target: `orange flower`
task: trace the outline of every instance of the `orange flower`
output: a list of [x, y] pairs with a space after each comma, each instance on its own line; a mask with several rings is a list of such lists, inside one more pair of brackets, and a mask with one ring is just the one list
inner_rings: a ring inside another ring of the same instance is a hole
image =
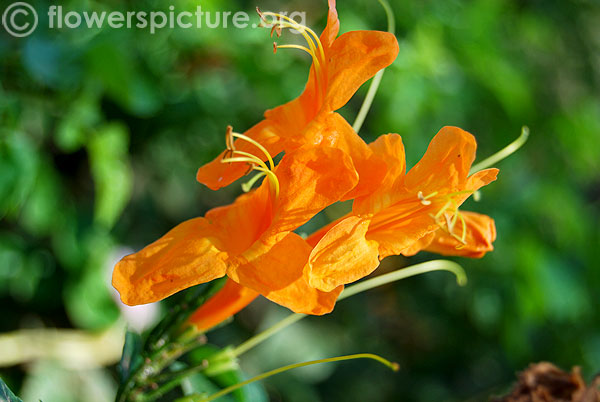
[[[288, 45], [275, 45], [275, 49], [288, 48], [300, 49], [309, 53], [313, 61], [304, 92], [295, 100], [266, 112], [265, 119], [244, 133], [248, 137], [260, 142], [273, 156], [283, 151], [289, 152], [305, 144], [328, 146], [338, 148], [350, 155], [360, 178], [359, 185], [343, 197], [348, 199], [367, 194], [374, 190], [385, 173], [385, 164], [362, 140], [336, 110], [345, 105], [359, 87], [381, 69], [392, 63], [398, 52], [398, 45], [395, 37], [389, 33], [373, 31], [355, 31], [346, 33], [336, 38], [339, 30], [339, 23], [334, 0], [329, 0], [329, 11], [327, 25], [320, 37], [308, 28], [282, 15], [265, 12], [260, 15], [265, 23], [273, 24], [273, 30], [279, 34], [285, 28], [294, 29], [301, 33], [306, 41], [308, 46]], [[244, 167], [237, 165], [224, 165], [219, 162], [228, 152], [224, 153], [198, 170], [197, 180], [214, 190], [227, 186], [244, 174]], [[249, 144], [236, 142], [235, 147], [242, 151], [250, 150]]]
[[[492, 250], [492, 244], [496, 237], [494, 221], [490, 217], [472, 212], [458, 211], [458, 206], [475, 190], [494, 180], [497, 174], [497, 169], [484, 170], [468, 177], [468, 172], [475, 155], [475, 139], [463, 130], [452, 127], [445, 127], [433, 138], [426, 155], [406, 176], [404, 149], [399, 135], [384, 135], [370, 145], [373, 151], [388, 161], [387, 173], [378, 191], [355, 201], [354, 212], [324, 227], [308, 237], [306, 241], [312, 248], [309, 263], [305, 268], [305, 276], [310, 285], [324, 290], [333, 287], [339, 289], [341, 285], [351, 282], [371, 273], [385, 256], [394, 254], [413, 255], [422, 250], [443, 254], [477, 258]], [[222, 290], [209, 303], [222, 306], [222, 310], [202, 306], [191, 321], [201, 329], [208, 329], [241, 310], [255, 298], [240, 290]]]
[[[113, 286], [120, 292], [122, 301], [130, 306], [159, 300], [188, 287], [227, 275], [235, 282], [295, 311], [312, 314], [322, 314], [331, 311], [342, 287], [325, 292], [309, 287], [302, 273], [312, 249], [299, 235], [292, 232], [325, 207], [337, 201], [357, 184], [358, 179], [350, 158], [342, 150], [326, 147], [303, 147], [285, 155], [277, 167], [273, 167], [272, 159], [267, 152], [270, 168], [256, 156], [232, 147], [224, 162], [249, 164], [267, 178], [259, 188], [238, 198], [233, 204], [211, 210], [202, 218], [194, 218], [178, 225], [161, 238], [138, 252], [125, 257], [117, 264], [113, 273]], [[228, 143], [230, 147], [234, 136], [252, 143], [265, 153], [261, 145], [239, 134], [230, 133]]]
[[408, 256], [413, 255], [423, 250], [447, 256], [458, 256], [474, 258], [481, 258], [488, 252], [493, 250], [493, 243], [496, 238], [496, 230], [494, 220], [486, 215], [468, 211], [462, 211], [461, 214], [465, 222], [465, 237], [463, 241], [450, 234], [447, 230], [438, 230], [424, 237], [401, 254]]
[[[323, 291], [329, 291], [368, 275], [379, 265], [379, 261], [389, 255], [413, 254], [423, 246], [448, 252], [449, 238], [461, 245], [467, 246], [465, 254], [484, 252], [479, 246], [469, 248], [468, 241], [493, 240], [493, 225], [480, 225], [486, 220], [466, 216], [457, 209], [472, 193], [496, 179], [498, 169], [487, 169], [468, 176], [469, 170], [475, 157], [476, 143], [472, 135], [456, 127], [444, 127], [434, 138], [421, 161], [405, 175], [404, 149], [399, 135], [383, 135], [370, 146], [374, 152], [382, 156], [389, 162], [386, 176], [378, 189], [370, 195], [356, 199], [353, 206], [353, 213], [307, 239], [310, 245], [315, 245], [304, 273], [309, 285]], [[438, 237], [434, 244], [435, 233], [441, 230], [447, 234]]]
[[190, 318], [189, 322], [196, 326], [199, 331], [205, 331], [221, 323], [238, 312], [245, 307], [256, 298], [260, 294], [250, 289], [240, 285], [232, 280], [228, 279], [223, 287], [212, 297], [195, 311]]

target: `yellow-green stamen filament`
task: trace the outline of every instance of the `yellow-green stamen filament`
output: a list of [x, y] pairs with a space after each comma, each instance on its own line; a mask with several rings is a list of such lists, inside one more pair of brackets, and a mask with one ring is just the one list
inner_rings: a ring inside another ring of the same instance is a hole
[[[440, 209], [434, 214], [430, 213], [429, 215], [439, 227], [455, 239], [460, 243], [457, 247], [458, 250], [466, 245], [467, 229], [466, 221], [460, 212], [457, 203], [452, 197], [463, 194], [470, 194], [475, 192], [472, 190], [464, 190], [440, 196], [446, 201]], [[426, 196], [424, 196], [422, 191], [418, 191], [417, 196], [423, 206], [427, 206], [431, 205], [433, 200], [438, 194], [438, 192], [434, 192]], [[455, 233], [455, 228], [458, 221], [461, 223], [461, 232], [460, 236]]]
[[[273, 171], [275, 167], [274, 161], [267, 149], [255, 140], [243, 134], [235, 133], [231, 126], [227, 126], [226, 143], [227, 150], [221, 160], [222, 163], [246, 163], [250, 166], [250, 170], [255, 170], [260, 173], [242, 185], [243, 191], [248, 192], [253, 185], [262, 177], [265, 176], [268, 178], [276, 199], [279, 194], [279, 182], [277, 177]], [[237, 150], [234, 143], [234, 138], [250, 143], [259, 149], [264, 155], [268, 162], [268, 166], [261, 158], [249, 152]]]
[[274, 53], [280, 48], [296, 49], [301, 50], [307, 53], [311, 56], [315, 70], [317, 91], [318, 96], [325, 96], [323, 94], [326, 76], [324, 76], [323, 68], [326, 62], [325, 53], [319, 37], [315, 32], [306, 26], [300, 24], [293, 19], [281, 14], [270, 12], [261, 12], [257, 7], [257, 11], [262, 21], [261, 26], [272, 26], [271, 37], [274, 32], [280, 37], [282, 29], [293, 29], [300, 33], [306, 41], [308, 47], [299, 45], [278, 45], [274, 42]]

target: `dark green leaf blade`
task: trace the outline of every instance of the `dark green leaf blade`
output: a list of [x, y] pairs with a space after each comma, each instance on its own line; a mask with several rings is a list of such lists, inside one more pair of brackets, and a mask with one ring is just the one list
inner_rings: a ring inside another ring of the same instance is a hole
[[0, 400], [4, 402], [22, 402], [22, 399], [21, 399], [14, 395], [14, 394], [2, 379], [0, 377]]

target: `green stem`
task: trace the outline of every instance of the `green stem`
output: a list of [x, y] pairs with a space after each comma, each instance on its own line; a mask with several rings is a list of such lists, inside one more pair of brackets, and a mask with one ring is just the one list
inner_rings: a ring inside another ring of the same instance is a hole
[[523, 146], [527, 140], [529, 136], [529, 128], [523, 125], [520, 136], [514, 141], [504, 148], [491, 156], [471, 167], [471, 169], [469, 173], [470, 175], [482, 170], [490, 167], [509, 156]]
[[250, 379], [228, 387], [212, 395], [205, 397], [198, 395], [191, 395], [177, 400], [177, 402], [209, 402], [226, 395], [244, 386], [257, 381], [262, 380], [277, 374], [290, 370], [311, 365], [325, 363], [357, 359], [370, 359], [375, 360], [395, 371], [399, 371], [399, 365], [381, 357], [380, 356], [368, 353], [362, 353], [360, 354], [356, 354], [330, 358], [316, 360], [288, 365], [267, 372], [254, 377]]
[[233, 356], [239, 356], [251, 349], [255, 346], [259, 344], [281, 330], [298, 321], [306, 316], [306, 314], [297, 313], [293, 313], [266, 330], [250, 338], [235, 348], [232, 352]]
[[176, 371], [164, 373], [156, 377], [156, 382], [160, 383], [168, 381], [181, 380], [193, 374], [195, 374], [204, 370], [208, 367], [207, 361], [203, 361], [203, 363], [201, 364]]
[[[434, 260], [400, 269], [374, 278], [363, 281], [348, 287], [339, 295], [338, 301], [349, 297], [373, 288], [413, 276], [429, 272], [444, 270], [455, 274], [457, 282], [460, 286], [464, 286], [467, 282], [467, 277], [462, 267], [458, 264], [454, 262], [446, 260]], [[307, 314], [293, 313], [276, 324], [262, 332], [250, 338], [231, 351], [233, 356], [238, 357], [283, 329], [307, 316]]]
[[361, 282], [345, 289], [338, 298], [339, 301], [370, 289], [407, 278], [429, 272], [438, 271], [442, 270], [452, 272], [456, 277], [457, 283], [461, 286], [466, 285], [467, 281], [466, 275], [462, 267], [458, 264], [454, 262], [446, 260], [433, 260], [401, 269], [382, 275]]
[[[374, 76], [362, 105], [352, 126], [355, 132], [359, 132], [369, 111], [383, 76], [385, 69], [382, 69]], [[395, 34], [395, 19], [392, 8], [386, 0], [378, 0], [386, 12], [388, 28], [388, 32]]]

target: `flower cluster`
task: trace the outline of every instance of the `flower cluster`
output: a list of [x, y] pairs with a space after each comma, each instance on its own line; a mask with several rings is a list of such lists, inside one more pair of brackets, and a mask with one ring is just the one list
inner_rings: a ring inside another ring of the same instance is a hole
[[[371, 31], [352, 31], [338, 37], [339, 23], [334, 0], [330, 0], [327, 25], [320, 37], [308, 28], [274, 13], [260, 13], [263, 23], [272, 26], [272, 33], [279, 36], [284, 29], [295, 29], [305, 38], [306, 45], [275, 45], [274, 49], [297, 48], [310, 54], [312, 62], [305, 90], [297, 99], [266, 112], [263, 120], [243, 133], [235, 133], [230, 126], [226, 134], [226, 148], [221, 155], [198, 170], [197, 180], [215, 191], [253, 171], [257, 173], [245, 186], [248, 191], [229, 205], [210, 210], [206, 215], [181, 223], [155, 242], [136, 253], [125, 257], [114, 267], [113, 282], [125, 304], [133, 305], [154, 302], [186, 288], [227, 276], [226, 286], [191, 318], [199, 328], [209, 328], [243, 308], [259, 294], [296, 312], [319, 315], [330, 312], [345, 285], [372, 273], [383, 258], [392, 255], [412, 255], [423, 249], [446, 255], [480, 257], [490, 250], [495, 237], [494, 221], [487, 216], [458, 210], [462, 203], [477, 190], [495, 179], [498, 171], [492, 168], [469, 174], [475, 156], [476, 142], [472, 135], [456, 127], [444, 127], [434, 137], [422, 159], [406, 173], [403, 139], [395, 134], [384, 135], [367, 145], [338, 111], [363, 83], [394, 61], [398, 52], [397, 39], [390, 33]], [[305, 238], [294, 231], [328, 206], [343, 200], [353, 200], [352, 212]], [[273, 157], [284, 154], [276, 165]], [[255, 189], [250, 188], [262, 178], [262, 183]]]

